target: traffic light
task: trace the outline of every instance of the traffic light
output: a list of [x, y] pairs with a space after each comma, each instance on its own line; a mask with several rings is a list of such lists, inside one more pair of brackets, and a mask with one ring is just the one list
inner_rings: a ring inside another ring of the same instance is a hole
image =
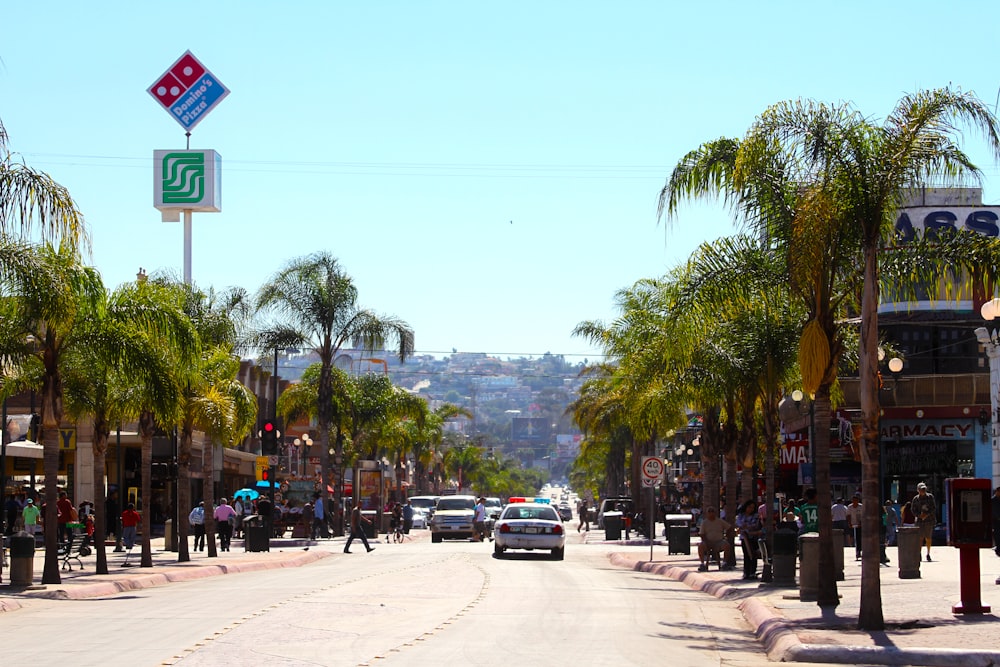
[[267, 482], [270, 480], [270, 468], [261, 468], [259, 472], [260, 472], [260, 481]]
[[267, 419], [263, 421], [261, 430], [258, 434], [261, 441], [261, 454], [267, 456], [277, 455], [278, 443], [280, 436], [277, 420]]

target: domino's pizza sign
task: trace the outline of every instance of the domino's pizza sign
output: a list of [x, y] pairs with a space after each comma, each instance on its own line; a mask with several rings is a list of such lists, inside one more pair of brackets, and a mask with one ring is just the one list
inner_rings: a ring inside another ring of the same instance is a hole
[[230, 91], [187, 50], [159, 79], [148, 88], [149, 94], [160, 103], [181, 126], [190, 132]]

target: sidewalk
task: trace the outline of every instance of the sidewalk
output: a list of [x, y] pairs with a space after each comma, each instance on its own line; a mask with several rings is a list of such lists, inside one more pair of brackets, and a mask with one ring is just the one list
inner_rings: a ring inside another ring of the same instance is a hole
[[217, 557], [209, 558], [206, 551], [190, 552], [191, 561], [177, 563], [177, 552], [164, 550], [164, 539], [160, 537], [151, 539], [153, 568], [138, 567], [141, 561], [141, 545], [136, 545], [126, 563], [126, 552], [114, 552], [112, 545], [107, 548], [108, 575], [95, 574], [96, 552], [81, 558], [84, 567], [71, 558], [72, 571], [60, 569], [61, 584], [41, 584], [45, 558], [44, 549], [36, 549], [33, 561], [33, 586], [26, 588], [10, 587], [10, 555], [3, 571], [3, 581], [0, 585], [0, 612], [16, 610], [22, 607], [21, 600], [37, 597], [44, 598], [79, 599], [117, 594], [124, 591], [144, 589], [180, 581], [188, 581], [206, 577], [276, 568], [301, 566], [332, 555], [332, 546], [336, 543], [343, 544], [347, 538], [314, 541], [306, 539], [275, 539], [270, 542], [270, 552], [245, 552], [243, 541], [234, 539], [229, 552], [219, 552]]
[[692, 555], [668, 555], [666, 543], [654, 543], [652, 561], [647, 540], [603, 541], [604, 531], [593, 531], [580, 537], [585, 544], [601, 544], [611, 547], [628, 546], [628, 550], [609, 553], [612, 564], [676, 579], [699, 591], [736, 602], [773, 661], [903, 665], [938, 665], [950, 667], [974, 667], [1000, 664], [1000, 585], [995, 584], [1000, 574], [1000, 559], [989, 549], [980, 550], [980, 588], [982, 605], [992, 607], [991, 613], [960, 615], [951, 614], [952, 605], [961, 601], [958, 549], [951, 547], [933, 547], [932, 562], [921, 562], [921, 579], [899, 579], [895, 546], [886, 550], [892, 564], [880, 568], [882, 607], [887, 629], [881, 633], [856, 630], [860, 602], [861, 562], [855, 561], [853, 548], [845, 549], [845, 580], [837, 582], [842, 604], [825, 614], [814, 602], [799, 602], [798, 588], [779, 588], [753, 581], [742, 581], [742, 562], [735, 571], [721, 572], [713, 568], [708, 572], [697, 572], [697, 538], [692, 538]]

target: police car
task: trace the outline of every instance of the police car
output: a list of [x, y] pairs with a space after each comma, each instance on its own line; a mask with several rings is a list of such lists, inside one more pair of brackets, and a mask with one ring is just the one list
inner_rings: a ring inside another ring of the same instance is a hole
[[539, 550], [550, 550], [553, 559], [563, 560], [566, 536], [562, 521], [556, 509], [552, 507], [547, 498], [535, 498], [513, 497], [503, 510], [493, 528], [495, 557], [501, 558], [508, 549]]

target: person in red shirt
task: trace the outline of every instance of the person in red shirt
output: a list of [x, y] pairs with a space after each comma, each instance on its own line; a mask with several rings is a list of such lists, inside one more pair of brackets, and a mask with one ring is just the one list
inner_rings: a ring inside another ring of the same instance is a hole
[[136, 512], [134, 503], [129, 503], [126, 510], [122, 512], [121, 518], [122, 522], [122, 539], [126, 548], [131, 549], [135, 543], [137, 530], [137, 526], [141, 519], [140, 513]]
[[66, 492], [61, 491], [57, 503], [57, 513], [58, 533], [59, 541], [68, 542], [72, 536], [72, 532], [68, 525], [73, 519], [74, 507], [72, 501], [70, 501]]

